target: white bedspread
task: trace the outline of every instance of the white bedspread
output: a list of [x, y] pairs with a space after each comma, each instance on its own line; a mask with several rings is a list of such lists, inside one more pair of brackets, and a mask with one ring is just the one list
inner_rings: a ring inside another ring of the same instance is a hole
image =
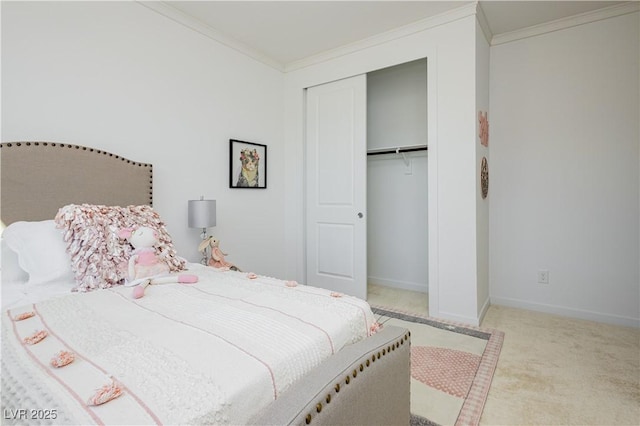
[[[131, 297], [132, 288], [120, 287], [58, 298], [4, 311], [2, 321], [3, 405], [26, 410], [27, 417], [19, 421], [32, 420], [29, 416], [43, 414], [27, 410], [56, 410], [55, 418], [49, 423], [104, 424], [242, 424], [276, 398], [292, 384], [336, 351], [369, 335], [375, 320], [367, 302], [347, 296], [336, 297], [330, 291], [306, 286], [288, 287], [284, 281], [263, 277], [251, 279], [245, 273], [223, 272], [197, 265], [190, 265], [201, 280], [196, 284], [167, 284], [148, 287], [145, 297], [136, 300]], [[125, 389], [122, 396], [98, 407], [87, 407], [86, 400], [99, 388], [109, 382], [110, 375]], [[52, 355], [63, 349], [76, 353], [76, 360], [65, 367], [56, 369], [48, 365]], [[37, 330], [46, 330], [49, 336], [36, 345], [25, 345], [22, 340]], [[20, 321], [12, 321], [17, 314], [34, 311], [35, 317]], [[9, 411], [15, 417], [22, 415]]]

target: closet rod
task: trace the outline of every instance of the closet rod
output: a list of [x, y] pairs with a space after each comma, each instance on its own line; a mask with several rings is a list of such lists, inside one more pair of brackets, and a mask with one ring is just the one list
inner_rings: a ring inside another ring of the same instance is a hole
[[378, 151], [368, 152], [367, 155], [373, 155], [390, 154], [394, 154], [406, 152], [423, 151], [429, 150], [428, 149], [427, 145], [423, 147], [403, 148], [390, 149]]

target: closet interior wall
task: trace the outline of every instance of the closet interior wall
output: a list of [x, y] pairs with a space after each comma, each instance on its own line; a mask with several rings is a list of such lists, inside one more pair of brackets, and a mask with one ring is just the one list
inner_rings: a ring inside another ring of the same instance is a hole
[[[367, 149], [370, 154], [367, 158], [367, 266], [369, 283], [428, 293], [428, 245], [427, 134], [427, 58], [367, 73]], [[399, 149], [399, 153], [370, 155], [375, 152]], [[424, 150], [402, 153], [402, 148], [425, 148]]]

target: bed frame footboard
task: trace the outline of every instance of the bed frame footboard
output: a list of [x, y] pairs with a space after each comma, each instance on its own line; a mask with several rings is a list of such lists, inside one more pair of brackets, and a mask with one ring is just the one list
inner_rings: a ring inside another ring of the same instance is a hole
[[410, 334], [407, 329], [390, 326], [386, 326], [376, 334], [356, 344], [344, 348], [291, 387], [267, 408], [250, 422], [255, 425], [408, 425], [410, 421]]

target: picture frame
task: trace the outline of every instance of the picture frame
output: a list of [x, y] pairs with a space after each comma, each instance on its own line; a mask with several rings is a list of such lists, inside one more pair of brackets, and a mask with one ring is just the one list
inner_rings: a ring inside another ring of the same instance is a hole
[[230, 154], [229, 161], [229, 187], [241, 189], [263, 189], [267, 188], [267, 145], [233, 139], [230, 139], [230, 143], [229, 150]]

